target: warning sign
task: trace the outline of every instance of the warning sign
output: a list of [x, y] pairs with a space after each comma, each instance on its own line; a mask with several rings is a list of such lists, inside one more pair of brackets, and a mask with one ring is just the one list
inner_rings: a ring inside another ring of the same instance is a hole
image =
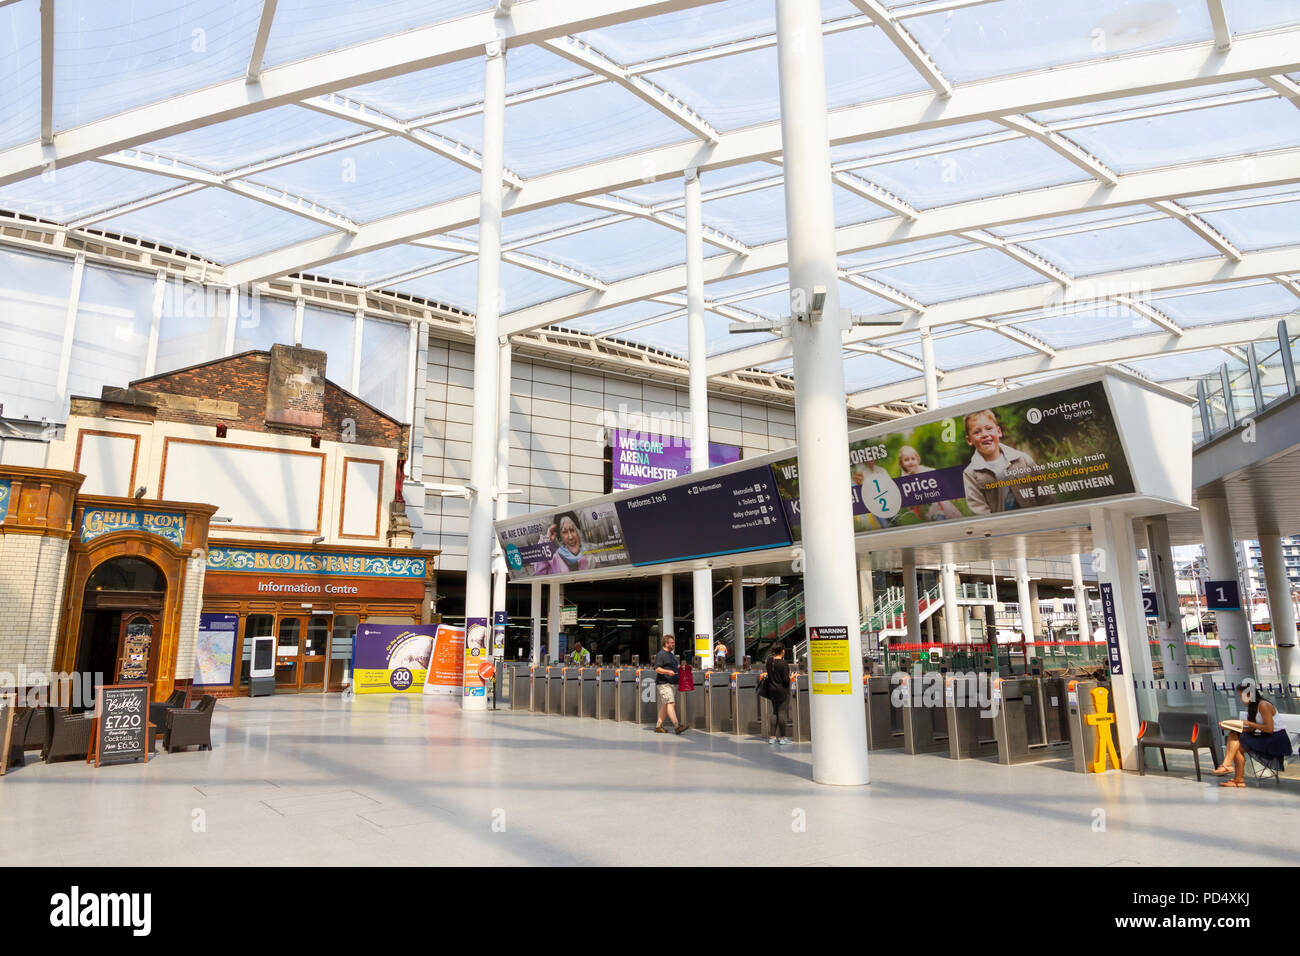
[[847, 695], [853, 693], [850, 679], [851, 659], [847, 626], [822, 626], [810, 628], [809, 652], [810, 656], [811, 686], [813, 694]]

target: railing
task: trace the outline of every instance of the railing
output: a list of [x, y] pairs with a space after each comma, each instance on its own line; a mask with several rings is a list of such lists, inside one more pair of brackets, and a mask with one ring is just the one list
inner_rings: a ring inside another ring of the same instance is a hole
[[1248, 344], [1243, 358], [1226, 362], [1214, 372], [1196, 379], [1196, 404], [1193, 410], [1194, 443], [1198, 445], [1236, 428], [1249, 418], [1253, 418], [1278, 401], [1297, 394], [1296, 366], [1300, 356], [1300, 313], [1278, 321], [1276, 338]]

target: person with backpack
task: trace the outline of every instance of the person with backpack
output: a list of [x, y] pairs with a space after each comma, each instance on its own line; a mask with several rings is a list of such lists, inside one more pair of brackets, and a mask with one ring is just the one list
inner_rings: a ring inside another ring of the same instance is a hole
[[791, 693], [791, 676], [789, 666], [785, 660], [786, 649], [782, 642], [776, 642], [765, 664], [766, 673], [761, 682], [765, 687], [767, 697], [771, 703], [773, 724], [770, 729], [769, 744], [785, 746], [793, 743], [786, 734], [790, 722], [789, 709]]

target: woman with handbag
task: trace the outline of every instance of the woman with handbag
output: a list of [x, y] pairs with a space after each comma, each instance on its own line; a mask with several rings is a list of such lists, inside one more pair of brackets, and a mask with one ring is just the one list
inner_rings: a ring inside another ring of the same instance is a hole
[[785, 645], [781, 642], [776, 642], [765, 664], [766, 675], [762, 682], [766, 687], [766, 695], [771, 703], [772, 711], [773, 725], [770, 729], [769, 744], [776, 745], [788, 745], [792, 742], [786, 734], [790, 722], [789, 711], [791, 688], [789, 667], [785, 660]]

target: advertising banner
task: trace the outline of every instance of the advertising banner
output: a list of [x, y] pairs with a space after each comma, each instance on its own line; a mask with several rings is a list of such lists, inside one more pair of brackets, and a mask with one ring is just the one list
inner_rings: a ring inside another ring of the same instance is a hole
[[435, 643], [424, 685], [423, 693], [427, 695], [448, 696], [460, 696], [462, 682], [462, 665], [465, 634], [464, 629], [443, 624], [437, 627]]
[[539, 512], [499, 525], [497, 532], [507, 563], [511, 579], [592, 570], [629, 564], [622, 528], [613, 502], [602, 503], [552, 512]]
[[788, 545], [791, 540], [769, 466], [761, 466], [646, 493], [617, 502], [617, 513], [626, 533], [632, 564], [642, 565], [763, 549]]
[[359, 694], [384, 693], [419, 693], [423, 690], [434, 653], [439, 629], [434, 626], [380, 625], [363, 623], [357, 629], [353, 643], [352, 673], [354, 693]]
[[232, 683], [239, 618], [235, 613], [201, 613], [197, 637], [193, 682], [195, 686], [226, 686]]
[[463, 697], [483, 697], [485, 693], [485, 685], [480, 673], [480, 665], [489, 658], [488, 637], [489, 633], [487, 618], [467, 618], [464, 645]]
[[[851, 442], [846, 491], [852, 499], [855, 534], [927, 522], [996, 514], [1056, 504], [1088, 502], [1107, 497], [1133, 493], [1134, 483], [1103, 384], [1095, 382], [1017, 402], [990, 406], [964, 415]], [[792, 457], [771, 465], [794, 540], [801, 539], [801, 526], [797, 458]]]
[[[611, 437], [612, 487], [614, 491], [639, 487], [658, 481], [671, 479], [691, 473], [689, 440], [673, 436], [652, 434], [634, 431], [615, 430]], [[740, 447], [709, 442], [709, 468], [740, 461]]]

